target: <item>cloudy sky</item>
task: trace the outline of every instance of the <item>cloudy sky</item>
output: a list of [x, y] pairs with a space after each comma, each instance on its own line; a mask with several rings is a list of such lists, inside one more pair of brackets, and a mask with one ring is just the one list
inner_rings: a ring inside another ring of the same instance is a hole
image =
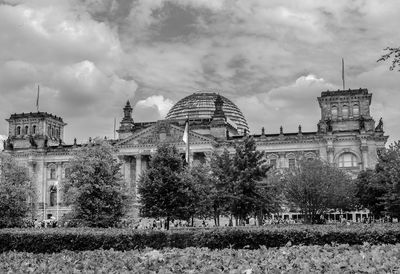
[[55, 1], [51, 0], [0, 0], [0, 134], [7, 134], [7, 124], [4, 120], [12, 113], [36, 111], [35, 103], [38, 83], [40, 87], [40, 111], [47, 111], [62, 117], [67, 124], [65, 138], [68, 143], [75, 137], [82, 141], [89, 137], [104, 136], [112, 137], [114, 116], [120, 121], [125, 102], [129, 99], [134, 107], [134, 121], [149, 121], [163, 118], [171, 106], [180, 99], [198, 90], [217, 90], [237, 104], [244, 114], [253, 133], [259, 133], [264, 125], [267, 133], [277, 133], [281, 124], [286, 132], [297, 131], [297, 125], [302, 124], [304, 131], [315, 131], [320, 113], [316, 98], [321, 91], [341, 88], [341, 57], [345, 59], [346, 88], [368, 88], [373, 94], [371, 112], [376, 121], [383, 117], [386, 133], [390, 135], [390, 142], [400, 139], [398, 120], [400, 116], [400, 71], [389, 71], [389, 63], [376, 63], [386, 46], [400, 46], [400, 1], [297, 0], [86, 0]]

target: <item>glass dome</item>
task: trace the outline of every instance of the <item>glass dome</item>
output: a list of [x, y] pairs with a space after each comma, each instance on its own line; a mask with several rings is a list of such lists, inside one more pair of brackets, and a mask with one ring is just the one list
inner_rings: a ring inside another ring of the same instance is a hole
[[[186, 119], [189, 112], [190, 118], [211, 118], [215, 110], [215, 105], [214, 103], [217, 97], [218, 93], [204, 92], [197, 92], [184, 98], [179, 101], [171, 108], [166, 116], [166, 119]], [[233, 124], [233, 126], [237, 127], [239, 134], [243, 134], [244, 130], [249, 131], [247, 123], [242, 113], [238, 107], [231, 101], [225, 97], [221, 95], [224, 103], [223, 106], [223, 110], [227, 118], [229, 123]]]

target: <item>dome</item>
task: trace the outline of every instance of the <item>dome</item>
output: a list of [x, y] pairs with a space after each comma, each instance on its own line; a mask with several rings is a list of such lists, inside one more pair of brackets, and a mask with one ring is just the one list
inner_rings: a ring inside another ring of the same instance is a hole
[[[201, 118], [211, 118], [215, 110], [215, 105], [214, 103], [217, 97], [218, 93], [204, 92], [197, 92], [184, 98], [179, 101], [171, 108], [166, 116], [166, 119], [186, 119], [189, 111], [190, 118]], [[222, 95], [221, 97], [224, 103], [223, 106], [223, 110], [227, 118], [229, 123], [234, 124], [233, 126], [237, 127], [239, 133], [243, 135], [244, 130], [249, 131], [248, 125], [240, 109], [231, 101]]]

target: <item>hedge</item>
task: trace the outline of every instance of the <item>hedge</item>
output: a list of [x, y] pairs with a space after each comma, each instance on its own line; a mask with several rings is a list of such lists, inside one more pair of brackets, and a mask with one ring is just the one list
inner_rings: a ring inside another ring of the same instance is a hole
[[348, 226], [322, 225], [306, 226], [308, 225], [276, 226], [257, 228], [223, 228], [201, 229], [186, 229], [167, 231], [147, 230], [109, 229], [77, 228], [39, 229], [0, 229], [0, 252], [15, 251], [38, 253], [51, 253], [66, 250], [78, 251], [102, 249], [127, 250], [150, 248], [156, 249], [169, 248], [204, 247], [215, 249], [231, 248], [236, 249], [257, 249], [263, 246], [268, 247], [279, 247], [287, 245], [322, 245], [334, 243], [341, 244], [358, 245], [367, 242], [371, 244], [393, 244], [400, 243], [400, 224], [390, 225], [354, 225]]

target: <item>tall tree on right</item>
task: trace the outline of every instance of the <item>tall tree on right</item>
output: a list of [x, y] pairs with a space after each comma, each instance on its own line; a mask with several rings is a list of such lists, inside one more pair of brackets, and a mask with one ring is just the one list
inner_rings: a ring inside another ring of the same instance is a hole
[[294, 169], [288, 170], [284, 176], [285, 186], [285, 196], [287, 201], [295, 207], [299, 208], [307, 223], [318, 223], [321, 215], [325, 214], [330, 209], [339, 209], [348, 210], [353, 206], [354, 200], [354, 184], [350, 177], [341, 170], [326, 163], [318, 159], [310, 161], [301, 161], [298, 167]]
[[[380, 59], [378, 59], [378, 62], [382, 61], [386, 61], [391, 59], [392, 64], [391, 62], [390, 70], [394, 70], [396, 67], [400, 66], [400, 47], [388, 47], [384, 49], [387, 53], [383, 55], [382, 55]], [[399, 70], [400, 72], [400, 69]]]
[[392, 217], [400, 218], [400, 140], [390, 145], [386, 150], [380, 151], [379, 156], [378, 162], [375, 169], [375, 178], [380, 186], [384, 187], [385, 192], [380, 198], [384, 207], [384, 213]]

